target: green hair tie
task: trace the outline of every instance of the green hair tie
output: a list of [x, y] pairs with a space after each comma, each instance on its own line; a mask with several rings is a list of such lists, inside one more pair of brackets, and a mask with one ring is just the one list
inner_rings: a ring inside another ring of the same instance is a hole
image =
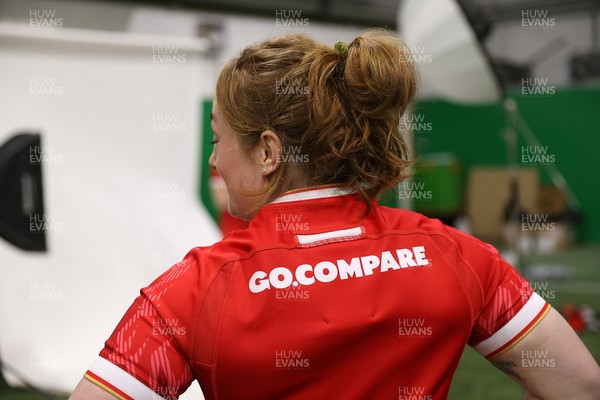
[[338, 41], [334, 46], [335, 50], [337, 50], [341, 57], [344, 59], [347, 57], [348, 51], [348, 45], [345, 43], [341, 41]]

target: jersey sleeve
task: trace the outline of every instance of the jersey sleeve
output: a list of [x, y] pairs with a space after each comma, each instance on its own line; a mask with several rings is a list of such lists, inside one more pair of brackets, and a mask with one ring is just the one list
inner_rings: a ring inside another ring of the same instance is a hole
[[[99, 357], [84, 375], [86, 379], [101, 387], [120, 399], [151, 400], [175, 400], [186, 390], [193, 380], [192, 370], [187, 358], [187, 348], [191, 331], [192, 310], [189, 301], [193, 301], [194, 295], [187, 290], [190, 280], [190, 263], [185, 260], [170, 269], [148, 287], [141, 290], [141, 294], [130, 307], [121, 320], [101, 351]], [[188, 310], [187, 314], [180, 311]]]
[[477, 300], [472, 302], [476, 305], [472, 330], [468, 343], [477, 351], [488, 359], [494, 358], [510, 349], [526, 336], [543, 318], [550, 309], [550, 305], [530, 287], [529, 282], [520, 275], [517, 270], [502, 258], [494, 247], [458, 231], [453, 230], [464, 260], [475, 280], [475, 285], [480, 293]]

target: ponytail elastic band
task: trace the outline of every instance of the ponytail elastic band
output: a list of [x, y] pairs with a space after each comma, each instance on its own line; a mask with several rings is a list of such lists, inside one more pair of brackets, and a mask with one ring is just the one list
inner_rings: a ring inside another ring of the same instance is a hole
[[334, 47], [338, 52], [343, 59], [344, 59], [347, 57], [348, 51], [348, 45], [345, 43], [341, 41], [338, 41], [334, 46]]

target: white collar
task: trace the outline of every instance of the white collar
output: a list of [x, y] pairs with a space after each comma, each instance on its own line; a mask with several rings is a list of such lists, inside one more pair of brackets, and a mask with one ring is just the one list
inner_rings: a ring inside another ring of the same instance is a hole
[[327, 187], [325, 188], [307, 189], [283, 195], [275, 199], [272, 204], [276, 203], [280, 203], [325, 198], [348, 195], [349, 194], [355, 192], [355, 190], [349, 188]]

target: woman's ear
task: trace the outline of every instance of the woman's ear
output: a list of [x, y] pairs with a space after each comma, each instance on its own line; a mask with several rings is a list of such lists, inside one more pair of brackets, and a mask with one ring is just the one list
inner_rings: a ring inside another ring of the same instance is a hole
[[282, 160], [281, 158], [282, 150], [282, 142], [279, 136], [274, 132], [270, 130], [265, 130], [261, 135], [259, 141], [256, 155], [259, 166], [261, 174], [264, 176], [268, 176], [277, 170], [281, 164]]

